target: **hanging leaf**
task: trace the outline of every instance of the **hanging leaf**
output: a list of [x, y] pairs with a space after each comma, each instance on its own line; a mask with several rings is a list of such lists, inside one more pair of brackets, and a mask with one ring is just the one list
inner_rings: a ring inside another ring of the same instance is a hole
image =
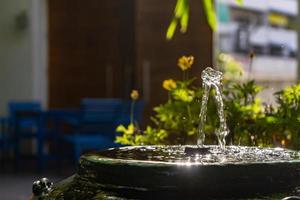
[[236, 0], [236, 3], [240, 5], [244, 4], [243, 3], [243, 0]]
[[183, 3], [185, 4], [184, 6], [185, 8], [180, 20], [181, 30], [182, 33], [185, 33], [187, 30], [189, 18], [189, 2], [187, 0]]
[[[167, 30], [166, 36], [167, 40], [173, 39], [172, 38], [177, 28], [177, 24], [180, 23], [180, 31], [184, 34], [187, 30], [189, 19], [189, 0], [177, 0], [176, 5], [174, 9], [174, 15], [172, 20]], [[214, 4], [214, 0], [203, 0], [204, 8], [209, 26], [211, 27], [213, 31], [217, 31], [217, 23], [218, 25], [217, 18]], [[242, 5], [244, 1], [245, 0], [235, 0], [238, 5]]]
[[185, 0], [177, 0], [177, 3], [175, 7], [175, 11], [174, 9], [175, 16], [177, 19], [181, 18], [182, 14], [183, 15], [185, 7]]
[[167, 30], [166, 37], [168, 40], [172, 39], [177, 27], [177, 25], [179, 22], [181, 27], [180, 30], [182, 33], [186, 32], [188, 26], [189, 14], [189, 0], [177, 0], [177, 2], [174, 11], [174, 16]]
[[168, 40], [172, 39], [173, 36], [175, 32], [177, 25], [177, 21], [174, 17], [173, 19], [169, 26], [167, 30], [166, 37]]
[[214, 32], [215, 31], [217, 30], [217, 20], [215, 11], [214, 6], [214, 0], [204, 0], [204, 7], [208, 22], [208, 23]]

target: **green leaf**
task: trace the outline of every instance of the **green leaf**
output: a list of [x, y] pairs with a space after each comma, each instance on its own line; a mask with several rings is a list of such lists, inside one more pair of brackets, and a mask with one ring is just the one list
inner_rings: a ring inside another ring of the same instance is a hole
[[179, 30], [183, 33], [185, 33], [187, 29], [188, 25], [189, 17], [189, 4], [187, 0], [183, 3], [185, 4], [184, 9], [184, 11], [182, 15], [181, 16], [180, 20], [181, 30]]
[[128, 128], [127, 128], [123, 125], [119, 125], [116, 129], [117, 132], [122, 132], [124, 134], [133, 134], [134, 132], [134, 128], [135, 128], [133, 124], [131, 122], [128, 126]]
[[244, 1], [242, 0], [236, 0], [236, 3], [240, 5], [242, 5]]
[[184, 8], [185, 10], [185, 0], [177, 0], [176, 6], [174, 12], [175, 16], [177, 19], [181, 18], [184, 12], [185, 12]]
[[172, 38], [173, 36], [177, 27], [177, 24], [180, 22], [181, 29], [179, 30], [183, 33], [186, 32], [188, 24], [189, 18], [189, 0], [177, 0], [177, 2], [174, 11], [174, 16], [167, 30], [166, 36], [167, 40], [173, 39]]
[[195, 92], [191, 90], [185, 89], [180, 89], [182, 88], [174, 90], [173, 95], [174, 95], [174, 99], [180, 100], [184, 102], [192, 102], [194, 98], [195, 94]]
[[207, 17], [208, 23], [214, 32], [215, 31], [217, 30], [217, 19], [214, 6], [214, 1], [212, 0], [204, 0], [204, 9]]
[[[173, 36], [177, 27], [178, 22], [180, 22], [180, 27], [181, 25], [180, 31], [184, 34], [187, 30], [189, 18], [189, 0], [177, 0], [176, 5], [174, 11], [174, 16], [167, 30], [166, 36], [167, 40], [171, 40]], [[206, 13], [208, 23], [214, 32], [215, 31], [217, 30], [217, 19], [215, 10], [214, 5], [214, 0], [203, 0], [205, 13]], [[242, 0], [236, 0], [237, 5], [242, 5], [244, 1]]]
[[166, 36], [167, 40], [173, 39], [172, 38], [175, 32], [177, 25], [178, 22], [177, 22], [176, 18], [173, 18], [173, 19], [169, 26], [167, 30]]
[[120, 125], [116, 128], [116, 132], [126, 132], [126, 129], [124, 125]]
[[278, 121], [276, 117], [269, 116], [267, 117], [266, 118], [266, 122], [272, 124], [276, 123]]
[[135, 129], [134, 124], [130, 123], [128, 126], [127, 132], [128, 131], [127, 133], [129, 134], [133, 134], [134, 132], [134, 127]]

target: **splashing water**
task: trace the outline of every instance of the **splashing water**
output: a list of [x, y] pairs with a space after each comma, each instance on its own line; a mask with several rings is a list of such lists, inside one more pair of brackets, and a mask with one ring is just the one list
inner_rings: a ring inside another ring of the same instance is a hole
[[222, 149], [225, 149], [225, 146], [226, 142], [225, 137], [228, 135], [229, 131], [227, 127], [224, 111], [224, 106], [222, 98], [221, 85], [221, 81], [224, 75], [220, 72], [208, 67], [202, 72], [201, 77], [203, 81], [204, 95], [203, 93], [201, 109], [199, 117], [200, 117], [200, 121], [198, 129], [198, 136], [197, 145], [199, 146], [203, 146], [205, 139], [205, 133], [204, 128], [206, 120], [207, 105], [210, 92], [211, 89], [214, 88], [216, 92], [215, 97], [214, 95], [217, 106], [217, 109], [219, 120], [220, 121], [219, 128], [216, 129], [215, 133], [217, 137], [218, 141], [219, 144]]

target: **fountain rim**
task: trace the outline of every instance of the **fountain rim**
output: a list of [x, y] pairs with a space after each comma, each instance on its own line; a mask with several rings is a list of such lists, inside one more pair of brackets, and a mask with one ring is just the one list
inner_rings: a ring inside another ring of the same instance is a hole
[[[154, 161], [148, 160], [128, 159], [112, 158], [99, 155], [93, 155], [93, 153], [88, 153], [81, 156], [80, 161], [85, 160], [93, 163], [102, 164], [111, 164], [115, 165], [118, 164], [122, 165], [139, 166], [149, 166], [154, 167], [152, 166], [161, 167], [197, 167], [214, 166], [218, 167], [233, 166], [239, 166], [262, 165], [268, 165], [283, 164], [287, 164], [300, 163], [300, 159], [286, 160], [265, 161], [263, 162], [248, 162], [244, 161], [238, 162], [233, 162], [221, 163], [223, 162], [216, 163], [212, 163], [190, 162], [174, 162]], [[128, 148], [151, 147], [174, 147], [178, 146], [187, 147], [194, 147], [197, 145], [146, 145], [144, 146], [131, 146], [119, 147], [122, 148]], [[275, 147], [277, 148], [267, 148], [270, 149], [285, 149], [281, 148]], [[216, 145], [205, 145], [205, 147], [214, 146]], [[247, 146], [237, 146], [239, 147], [243, 147], [252, 148]], [[115, 149], [116, 148], [110, 148], [106, 150]], [[252, 147], [255, 148], [263, 148], [261, 147]], [[290, 150], [286, 149], [284, 150]]]

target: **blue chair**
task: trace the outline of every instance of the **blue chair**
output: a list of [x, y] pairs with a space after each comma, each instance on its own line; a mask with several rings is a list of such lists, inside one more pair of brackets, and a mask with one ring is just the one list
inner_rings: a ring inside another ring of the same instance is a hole
[[119, 146], [114, 143], [115, 137], [115, 129], [118, 124], [118, 120], [122, 111], [123, 101], [119, 99], [83, 99], [81, 102], [81, 108], [78, 127], [77, 126], [77, 131], [73, 134], [64, 136], [64, 140], [72, 144], [74, 157], [75, 161], [78, 160], [83, 151], [90, 150], [98, 150]]
[[69, 128], [74, 128], [78, 127], [80, 113], [80, 109], [68, 109], [65, 108], [61, 109], [52, 109], [42, 113], [42, 121], [41, 131], [43, 134], [43, 139], [45, 144], [47, 144], [48, 150], [47, 154], [43, 154], [43, 160], [42, 164], [44, 164], [47, 158], [47, 161], [52, 160], [56, 161], [56, 167], [59, 171], [63, 163], [63, 154], [62, 150], [64, 150], [64, 139], [63, 137], [66, 132], [70, 132]]
[[[1, 117], [0, 120], [0, 157], [2, 160], [5, 156], [5, 154], [9, 154], [9, 151], [14, 149], [14, 145], [13, 138], [9, 131], [9, 122], [8, 118]], [[1, 160], [0, 163], [2, 162]]]
[[44, 125], [44, 121], [42, 116], [42, 112], [41, 103], [32, 101], [25, 102], [13, 101], [8, 103], [9, 113], [9, 121], [12, 132], [14, 136], [14, 151], [16, 166], [18, 169], [21, 154], [20, 151], [20, 143], [24, 140], [33, 139], [37, 141], [37, 163], [39, 171], [42, 167], [43, 159], [44, 136], [42, 129], [43, 130], [42, 126]]

